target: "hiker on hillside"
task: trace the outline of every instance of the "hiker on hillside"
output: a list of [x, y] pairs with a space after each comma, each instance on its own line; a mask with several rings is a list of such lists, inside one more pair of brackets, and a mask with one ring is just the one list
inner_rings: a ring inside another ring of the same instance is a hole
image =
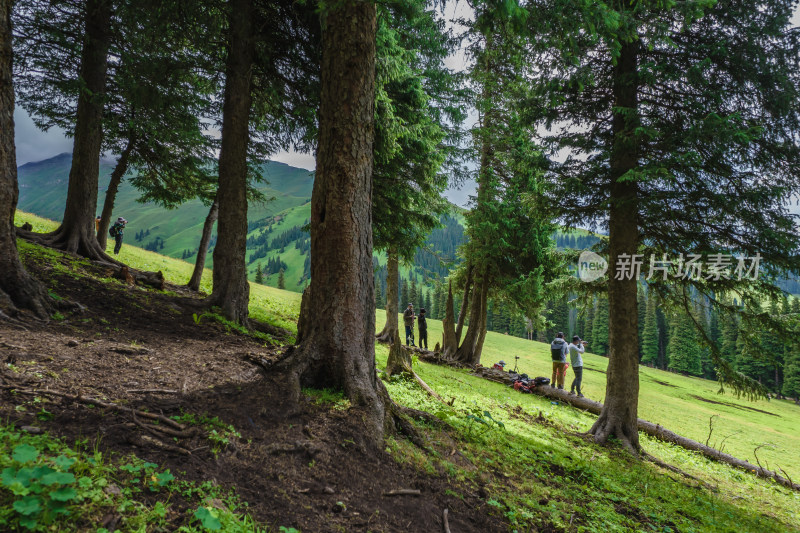
[[428, 349], [427, 336], [427, 331], [426, 310], [421, 307], [420, 312], [418, 319], [419, 339], [420, 344], [420, 348]]
[[406, 333], [406, 346], [414, 346], [414, 320], [416, 317], [414, 314], [413, 304], [409, 303], [406, 310], [404, 312], [403, 316]]
[[109, 230], [109, 235], [115, 239], [115, 244], [114, 253], [115, 255], [119, 254], [122, 244], [123, 237], [125, 225], [127, 224], [127, 220], [122, 217], [119, 217]]
[[564, 336], [563, 332], [558, 332], [557, 336], [551, 344], [551, 356], [553, 364], [551, 387], [563, 390], [566, 371], [568, 364], [567, 359], [568, 351], [568, 343], [564, 340]]
[[583, 366], [582, 355], [585, 351], [586, 342], [581, 340], [579, 336], [575, 335], [568, 347], [572, 366], [575, 377], [571, 385], [571, 389], [569, 394], [575, 394], [577, 391], [577, 396], [581, 398], [585, 396], [581, 393], [582, 376]]

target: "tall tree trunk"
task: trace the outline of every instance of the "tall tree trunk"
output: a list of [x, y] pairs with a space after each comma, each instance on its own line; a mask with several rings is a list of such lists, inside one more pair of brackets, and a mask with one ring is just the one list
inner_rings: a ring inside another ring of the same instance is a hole
[[637, 253], [639, 241], [638, 222], [637, 186], [634, 180], [619, 180], [638, 165], [638, 150], [635, 130], [638, 124], [637, 99], [637, 40], [622, 46], [614, 75], [614, 93], [615, 99], [612, 125], [614, 136], [610, 159], [609, 270], [608, 296], [609, 300], [609, 363], [607, 373], [606, 400], [601, 414], [589, 432], [594, 435], [595, 441], [601, 443], [613, 435], [631, 452], [637, 453], [639, 449], [637, 421], [639, 386], [638, 363], [638, 340], [637, 277], [618, 276], [616, 270], [618, 258], [624, 254], [631, 256]]
[[324, 15], [322, 39], [321, 100], [316, 173], [311, 200], [311, 286], [308, 309], [310, 319], [305, 322], [301, 343], [284, 364], [289, 371], [294, 395], [299, 398], [300, 386], [326, 387], [343, 390], [354, 406], [364, 410], [365, 436], [378, 446], [383, 440], [386, 403], [390, 401], [376, 375], [374, 345], [375, 341], [374, 280], [372, 269], [372, 179], [374, 123], [376, 7], [373, 2], [347, 0], [330, 4]]
[[110, 41], [111, 0], [86, 0], [85, 31], [81, 55], [80, 76], [82, 87], [78, 98], [73, 151], [65, 211], [61, 225], [56, 231], [45, 237], [45, 242], [54, 247], [90, 258], [113, 262], [100, 246], [95, 235], [95, 224], [102, 136], [102, 119], [104, 107], [105, 83], [108, 63], [107, 54]]
[[203, 228], [194, 268], [192, 275], [187, 285], [188, 288], [196, 292], [200, 290], [200, 285], [205, 266], [206, 258], [214, 225], [217, 221], [219, 210], [219, 204], [216, 194], [205, 220]]
[[458, 342], [455, 331], [453, 303], [452, 282], [450, 282], [448, 288], [448, 294], [443, 325], [443, 331], [442, 354], [443, 358], [450, 359], [454, 357], [458, 348]]
[[219, 205], [217, 241], [214, 251], [213, 290], [208, 303], [220, 306], [225, 317], [237, 323], [246, 324], [248, 316], [249, 292], [246, 265], [247, 207], [247, 156], [249, 137], [249, 118], [251, 106], [251, 78], [255, 49], [253, 19], [254, 12], [252, 0], [230, 0], [230, 44], [226, 65], [226, 82], [223, 109], [222, 139], [219, 160], [219, 183], [217, 197]]
[[106, 250], [107, 238], [107, 234], [110, 226], [116, 195], [123, 176], [127, 171], [129, 164], [129, 158], [133, 148], [135, 140], [132, 134], [125, 148], [120, 156], [114, 169], [111, 175], [109, 184], [106, 193], [97, 236], [97, 240], [102, 250]]
[[467, 274], [464, 291], [459, 312], [458, 320], [455, 331], [455, 335], [456, 347], [461, 341], [461, 337], [464, 324], [466, 318], [470, 294], [473, 282], [473, 269], [471, 265], [467, 268]]
[[480, 363], [482, 352], [482, 350], [487, 332], [488, 308], [488, 294], [489, 284], [485, 282], [482, 287], [481, 296], [482, 303], [481, 322], [477, 340], [476, 341], [471, 365], [476, 365]]
[[475, 365], [475, 350], [482, 326], [485, 325], [485, 311], [483, 297], [484, 291], [488, 291], [488, 286], [486, 280], [481, 276], [476, 276], [475, 283], [475, 289], [470, 307], [469, 324], [467, 332], [463, 340], [456, 353], [456, 360], [467, 365]]
[[397, 249], [393, 247], [389, 249], [387, 256], [387, 290], [386, 313], [386, 320], [384, 328], [376, 337], [379, 342], [388, 343], [393, 343], [396, 334], [399, 334], [398, 313], [399, 258], [398, 257]]
[[50, 300], [43, 285], [26, 272], [20, 261], [16, 244], [16, 233], [14, 223], [14, 216], [18, 199], [17, 167], [15, 154], [13, 113], [15, 105], [12, 78], [12, 66], [13, 62], [12, 45], [11, 11], [13, 0], [0, 0], [0, 317], [17, 315], [20, 309], [31, 310], [38, 318], [46, 319], [51, 309]]

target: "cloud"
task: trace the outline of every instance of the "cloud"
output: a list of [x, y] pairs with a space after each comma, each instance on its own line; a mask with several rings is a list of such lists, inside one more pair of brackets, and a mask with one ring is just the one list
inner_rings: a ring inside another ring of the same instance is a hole
[[15, 139], [17, 164], [21, 165], [30, 162], [39, 161], [50, 158], [65, 152], [72, 152], [73, 146], [73, 141], [65, 136], [64, 131], [59, 128], [52, 128], [46, 132], [39, 130], [25, 111], [18, 107], [14, 112], [15, 130]]

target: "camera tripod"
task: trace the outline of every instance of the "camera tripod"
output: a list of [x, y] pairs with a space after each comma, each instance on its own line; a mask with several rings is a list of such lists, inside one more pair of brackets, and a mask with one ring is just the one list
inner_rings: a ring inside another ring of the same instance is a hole
[[515, 356], [515, 365], [512, 371], [512, 372], [517, 373], [519, 373], [518, 368], [518, 361], [520, 358], [519, 356]]

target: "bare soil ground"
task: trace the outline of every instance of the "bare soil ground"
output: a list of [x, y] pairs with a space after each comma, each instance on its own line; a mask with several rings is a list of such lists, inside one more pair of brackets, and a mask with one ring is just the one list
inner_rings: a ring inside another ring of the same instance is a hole
[[[205, 481], [236, 489], [255, 520], [276, 528], [281, 524], [305, 531], [442, 531], [442, 511], [447, 507], [452, 532], [507, 531], [507, 525], [491, 514], [478, 486], [459, 486], [445, 476], [428, 475], [397, 463], [385, 450], [373, 448], [361, 439], [361, 420], [357, 409], [338, 410], [304, 399], [300, 406], [287, 406], [281, 375], [272, 375], [247, 360], [255, 356], [273, 360], [281, 350], [227, 330], [223, 325], [204, 320], [198, 325], [192, 315], [199, 310], [199, 299], [170, 286], [177, 296], [99, 280], [105, 273], [90, 266], [77, 276], [69, 259], [62, 259], [63, 268], [29, 263], [26, 267], [62, 297], [84, 305], [86, 310], [46, 324], [30, 322], [27, 332], [0, 321], [0, 362], [13, 362], [21, 374], [14, 374], [15, 386], [53, 390], [170, 416], [186, 413], [218, 417], [242, 434], [215, 456], [204, 433], [197, 432], [185, 438], [164, 440], [144, 429], [133, 414], [121, 410], [94, 408], [74, 400], [54, 398], [45, 408], [54, 415], [49, 421], [38, 420], [35, 411], [14, 409], [32, 397], [10, 392], [11, 373], [0, 373], [0, 416], [19, 426], [36, 426], [68, 440], [87, 439], [106, 453], [137, 456], [171, 470], [178, 478]], [[188, 519], [186, 503], [173, 498], [173, 528], [181, 527]], [[396, 489], [419, 489], [421, 496], [384, 496]], [[165, 449], [153, 442], [166, 442], [177, 449]]]

